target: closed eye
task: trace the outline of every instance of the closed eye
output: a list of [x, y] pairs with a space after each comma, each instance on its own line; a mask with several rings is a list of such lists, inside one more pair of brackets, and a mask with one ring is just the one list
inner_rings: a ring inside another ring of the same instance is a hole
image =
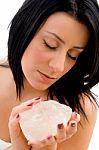
[[58, 47], [50, 45], [44, 40], [42, 41], [44, 41], [44, 45], [48, 48], [52, 49], [56, 49]]
[[79, 56], [73, 56], [68, 53], [67, 54], [72, 60], [76, 61], [78, 57]]

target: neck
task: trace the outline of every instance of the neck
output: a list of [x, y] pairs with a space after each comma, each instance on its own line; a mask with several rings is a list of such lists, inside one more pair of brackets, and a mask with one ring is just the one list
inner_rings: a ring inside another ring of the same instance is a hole
[[22, 89], [21, 96], [21, 102], [24, 101], [31, 99], [35, 97], [42, 97], [43, 99], [47, 99], [48, 91], [49, 90], [40, 91], [34, 88], [25, 80], [24, 81], [24, 89]]

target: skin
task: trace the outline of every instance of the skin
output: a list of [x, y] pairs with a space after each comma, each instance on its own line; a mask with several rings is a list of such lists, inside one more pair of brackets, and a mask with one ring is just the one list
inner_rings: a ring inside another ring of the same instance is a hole
[[[56, 13], [50, 17], [37, 33], [27, 48], [22, 58], [21, 65], [22, 63], [22, 69], [27, 80], [29, 84], [29, 87], [31, 84], [32, 88], [33, 88], [39, 91], [45, 90], [49, 88], [48, 87], [54, 83], [71, 69], [75, 63], [79, 55], [84, 49], [89, 37], [89, 33], [88, 30], [85, 25], [82, 24], [72, 18], [65, 13]], [[50, 79], [46, 78], [47, 75]], [[52, 47], [52, 49], [50, 48], [48, 47]], [[41, 75], [44, 74], [45, 76]], [[71, 30], [71, 35], [70, 33]], [[34, 65], [29, 65], [32, 64]]]
[[[97, 113], [95, 105], [93, 105], [88, 98], [84, 96], [84, 103], [82, 103], [82, 99], [80, 99], [82, 105], [88, 118], [89, 122], [86, 121], [84, 117], [80, 113], [80, 119], [78, 114], [74, 112], [71, 117], [67, 127], [65, 128], [62, 124], [57, 126], [57, 135], [54, 137], [51, 135], [42, 141], [27, 141], [24, 136], [20, 128], [19, 123], [20, 118], [19, 113], [28, 109], [29, 109], [38, 102], [46, 100], [47, 95], [49, 87], [70, 70], [75, 64], [78, 57], [83, 50], [87, 43], [90, 35], [88, 30], [86, 26], [75, 19], [66, 13], [59, 12], [50, 16], [47, 20], [41, 27], [32, 40], [25, 51], [22, 58], [21, 63], [22, 69], [25, 77], [24, 82], [24, 89], [21, 94], [21, 99], [16, 98], [16, 94], [15, 85], [12, 74], [10, 70], [5, 68], [0, 67], [0, 83], [2, 87], [0, 91], [0, 114], [5, 114], [0, 116], [0, 124], [3, 124], [0, 127], [0, 138], [6, 141], [12, 142], [12, 146], [5, 150], [30, 150], [30, 146], [32, 150], [87, 150], [92, 134], [96, 119]], [[79, 124], [79, 120], [84, 127], [84, 128]]]

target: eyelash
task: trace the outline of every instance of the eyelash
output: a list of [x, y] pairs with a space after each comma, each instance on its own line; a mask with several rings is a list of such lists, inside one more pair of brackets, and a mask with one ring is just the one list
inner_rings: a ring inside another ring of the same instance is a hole
[[70, 58], [75, 61], [77, 60], [77, 57], [74, 57], [72, 56], [68, 53], [67, 53]]
[[58, 47], [51, 47], [44, 39], [44, 44], [47, 48], [51, 48], [50, 49], [54, 50]]
[[[54, 50], [58, 47], [51, 47], [44, 39], [44, 45], [48, 48], [49, 48], [53, 50]], [[77, 57], [72, 57], [68, 52], [67, 54], [72, 60], [76, 61], [77, 59]]]

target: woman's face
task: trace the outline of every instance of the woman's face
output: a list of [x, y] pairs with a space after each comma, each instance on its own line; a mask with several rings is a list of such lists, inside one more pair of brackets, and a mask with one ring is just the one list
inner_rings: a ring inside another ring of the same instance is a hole
[[45, 23], [42, 26], [30, 43], [24, 53], [21, 62], [22, 68], [26, 81], [34, 88], [38, 90], [45, 90], [54, 83], [58, 80], [72, 68], [76, 62], [77, 59], [79, 55], [84, 49], [88, 41], [89, 37], [89, 32], [86, 26], [83, 24], [79, 22], [71, 16], [64, 12], [57, 12], [49, 17]]

